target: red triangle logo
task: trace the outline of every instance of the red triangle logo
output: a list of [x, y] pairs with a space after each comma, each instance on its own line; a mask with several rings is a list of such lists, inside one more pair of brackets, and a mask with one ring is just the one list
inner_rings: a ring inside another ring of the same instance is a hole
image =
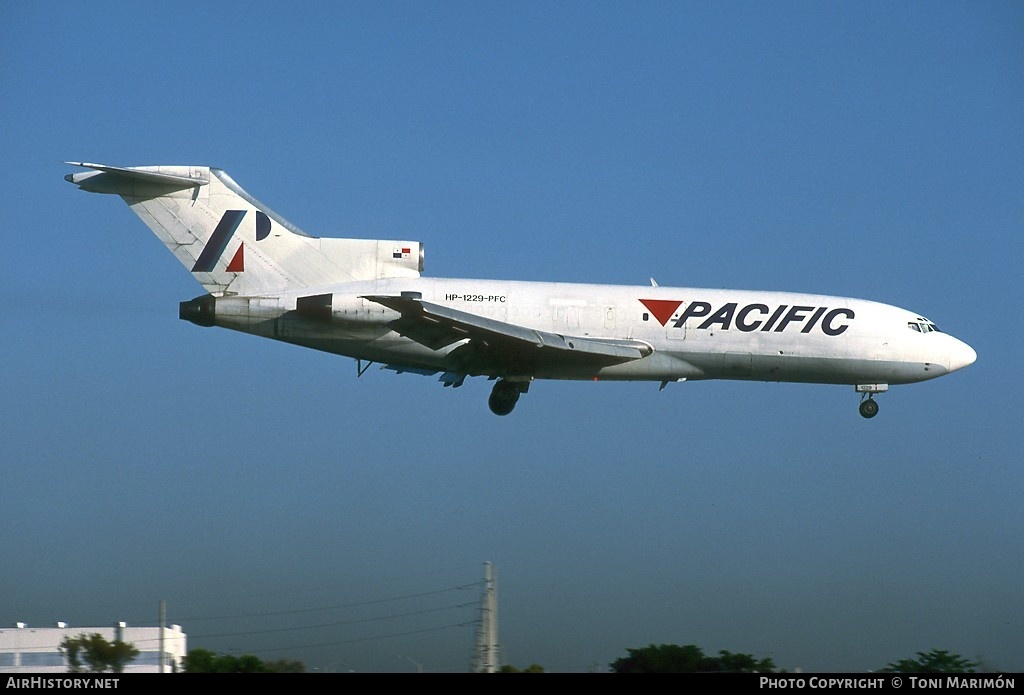
[[227, 272], [244, 272], [244, 244], [241, 244], [231, 261], [226, 268]]
[[663, 327], [667, 323], [681, 304], [681, 300], [640, 299], [639, 301], [650, 311]]

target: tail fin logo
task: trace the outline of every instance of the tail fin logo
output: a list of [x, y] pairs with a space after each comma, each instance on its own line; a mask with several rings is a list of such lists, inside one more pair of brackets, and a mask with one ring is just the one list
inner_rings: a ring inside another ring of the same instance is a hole
[[[191, 272], [212, 272], [225, 252], [229, 243], [235, 234], [247, 211], [243, 210], [228, 210], [224, 213], [203, 250], [192, 268]], [[256, 210], [256, 240], [260, 241], [269, 236], [271, 224], [268, 215]], [[238, 249], [227, 266], [227, 272], [244, 272], [244, 243]]]

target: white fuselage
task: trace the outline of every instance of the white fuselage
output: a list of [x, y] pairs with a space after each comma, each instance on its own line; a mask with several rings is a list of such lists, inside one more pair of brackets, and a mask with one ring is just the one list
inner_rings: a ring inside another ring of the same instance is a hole
[[507, 415], [534, 379], [645, 380], [665, 383], [693, 379], [728, 379], [849, 384], [862, 393], [861, 416], [874, 418], [878, 408], [871, 395], [887, 390], [889, 385], [929, 380], [973, 363], [977, 355], [967, 344], [942, 333], [927, 319], [894, 306], [851, 298], [776, 292], [461, 279], [424, 278], [424, 246], [417, 241], [330, 238], [308, 235], [249, 195], [224, 170], [203, 166], [117, 166], [74, 161], [87, 170], [64, 178], [86, 192], [119, 195], [208, 293], [180, 304], [179, 317], [203, 326], [219, 326], [371, 362], [400, 371], [438, 374], [445, 386], [459, 387], [468, 376], [483, 376], [496, 380], [488, 403], [494, 414]]
[[[312, 319], [294, 311], [297, 295], [272, 298], [218, 298], [216, 325], [252, 333], [355, 358], [424, 369], [446, 370], [446, 356], [457, 344], [435, 351], [394, 332], [387, 326], [400, 315], [361, 296], [416, 292], [423, 300], [506, 323], [568, 336], [641, 341], [653, 349], [644, 359], [598, 368], [537, 370], [531, 378], [671, 381], [687, 379], [734, 379], [841, 384], [903, 384], [935, 378], [974, 362], [974, 351], [963, 342], [936, 330], [925, 332], [913, 327], [930, 322], [909, 311], [868, 300], [796, 293], [641, 286], [626, 286], [420, 277], [361, 282], [303, 290], [303, 294], [332, 294], [330, 320]], [[246, 306], [230, 309], [232, 301]]]

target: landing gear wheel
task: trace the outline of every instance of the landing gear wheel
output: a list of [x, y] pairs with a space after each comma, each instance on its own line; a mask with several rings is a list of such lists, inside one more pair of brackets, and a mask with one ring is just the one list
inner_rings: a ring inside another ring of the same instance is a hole
[[873, 398], [869, 397], [862, 401], [859, 406], [859, 411], [862, 417], [870, 419], [877, 415], [879, 407], [876, 401]]
[[488, 403], [489, 407], [494, 414], [501, 416], [507, 415], [512, 412], [520, 396], [521, 390], [517, 383], [507, 381], [503, 379], [499, 379], [495, 384], [489, 397]]

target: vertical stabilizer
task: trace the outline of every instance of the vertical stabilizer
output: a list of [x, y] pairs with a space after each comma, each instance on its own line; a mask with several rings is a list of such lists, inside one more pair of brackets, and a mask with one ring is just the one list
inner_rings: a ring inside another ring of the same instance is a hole
[[234, 295], [257, 296], [354, 281], [393, 277], [417, 277], [422, 269], [422, 245], [409, 241], [321, 238], [308, 235], [251, 197], [223, 171], [211, 167], [177, 166], [120, 167], [80, 162], [68, 163], [94, 170], [64, 177], [85, 191], [120, 195], [207, 291], [215, 296]]

